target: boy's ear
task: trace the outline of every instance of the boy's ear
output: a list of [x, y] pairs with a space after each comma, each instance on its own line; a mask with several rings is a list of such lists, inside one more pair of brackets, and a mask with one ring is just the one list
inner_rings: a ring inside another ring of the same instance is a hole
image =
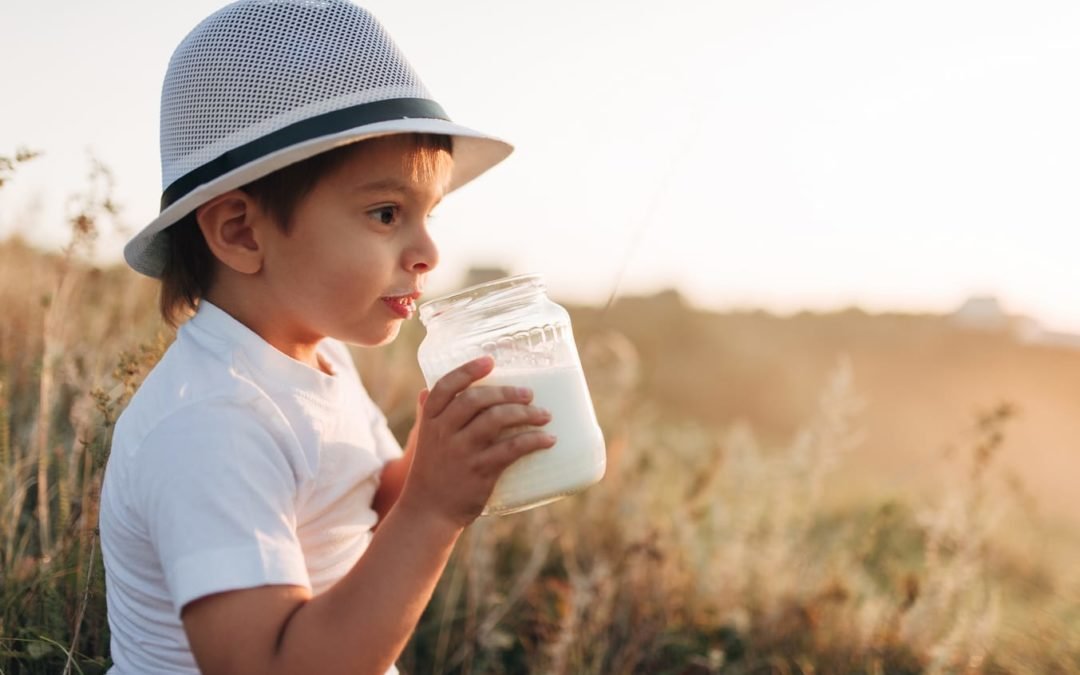
[[255, 274], [262, 268], [264, 251], [262, 241], [264, 219], [259, 217], [259, 209], [253, 198], [244, 191], [237, 189], [223, 194], [205, 203], [196, 210], [196, 219], [210, 250], [221, 263], [242, 274]]

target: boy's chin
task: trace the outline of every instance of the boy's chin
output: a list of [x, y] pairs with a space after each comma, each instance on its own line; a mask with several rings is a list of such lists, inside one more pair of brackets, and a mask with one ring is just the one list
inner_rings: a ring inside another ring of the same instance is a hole
[[341, 341], [355, 346], [366, 347], [378, 347], [386, 345], [394, 341], [399, 335], [401, 328], [401, 321], [395, 321], [382, 331], [375, 331], [341, 337]]

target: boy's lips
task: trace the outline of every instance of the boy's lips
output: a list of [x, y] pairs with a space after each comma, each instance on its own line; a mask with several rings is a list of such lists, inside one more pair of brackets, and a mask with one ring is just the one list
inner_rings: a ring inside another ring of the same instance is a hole
[[383, 296], [381, 299], [394, 313], [403, 318], [408, 319], [415, 313], [416, 309], [415, 301], [420, 297], [421, 293], [417, 291], [406, 293], [407, 294]]

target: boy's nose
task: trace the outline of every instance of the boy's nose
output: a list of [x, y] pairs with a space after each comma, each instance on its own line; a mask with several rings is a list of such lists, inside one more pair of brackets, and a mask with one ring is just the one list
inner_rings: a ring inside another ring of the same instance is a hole
[[429, 272], [437, 265], [439, 258], [437, 246], [425, 228], [406, 252], [405, 256], [404, 265], [411, 272]]

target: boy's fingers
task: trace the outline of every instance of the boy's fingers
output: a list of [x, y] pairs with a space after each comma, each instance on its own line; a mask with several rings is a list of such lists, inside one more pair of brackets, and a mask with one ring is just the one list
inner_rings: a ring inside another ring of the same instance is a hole
[[508, 437], [490, 447], [484, 454], [484, 464], [491, 468], [494, 472], [499, 473], [515, 461], [525, 455], [554, 446], [557, 440], [555, 436], [539, 430], [525, 432]]
[[424, 415], [428, 418], [438, 417], [456, 396], [467, 388], [473, 383], [488, 375], [494, 367], [494, 359], [488, 355], [468, 362], [451, 371], [437, 382], [428, 397], [424, 407]]
[[468, 424], [466, 433], [480, 445], [487, 445], [492, 444], [503, 435], [511, 435], [517, 432], [522, 428], [537, 427], [545, 425], [552, 420], [549, 412], [536, 406], [519, 404], [503, 404], [488, 408], [480, 413]]
[[499, 407], [504, 404], [528, 403], [532, 398], [531, 390], [515, 387], [497, 387], [480, 385], [470, 388], [458, 395], [454, 401], [448, 406], [442, 417], [449, 429], [456, 430], [466, 427], [478, 416], [495, 407]]
[[428, 398], [430, 393], [428, 389], [424, 389], [419, 392], [417, 403], [417, 408], [418, 412], [423, 409]]

